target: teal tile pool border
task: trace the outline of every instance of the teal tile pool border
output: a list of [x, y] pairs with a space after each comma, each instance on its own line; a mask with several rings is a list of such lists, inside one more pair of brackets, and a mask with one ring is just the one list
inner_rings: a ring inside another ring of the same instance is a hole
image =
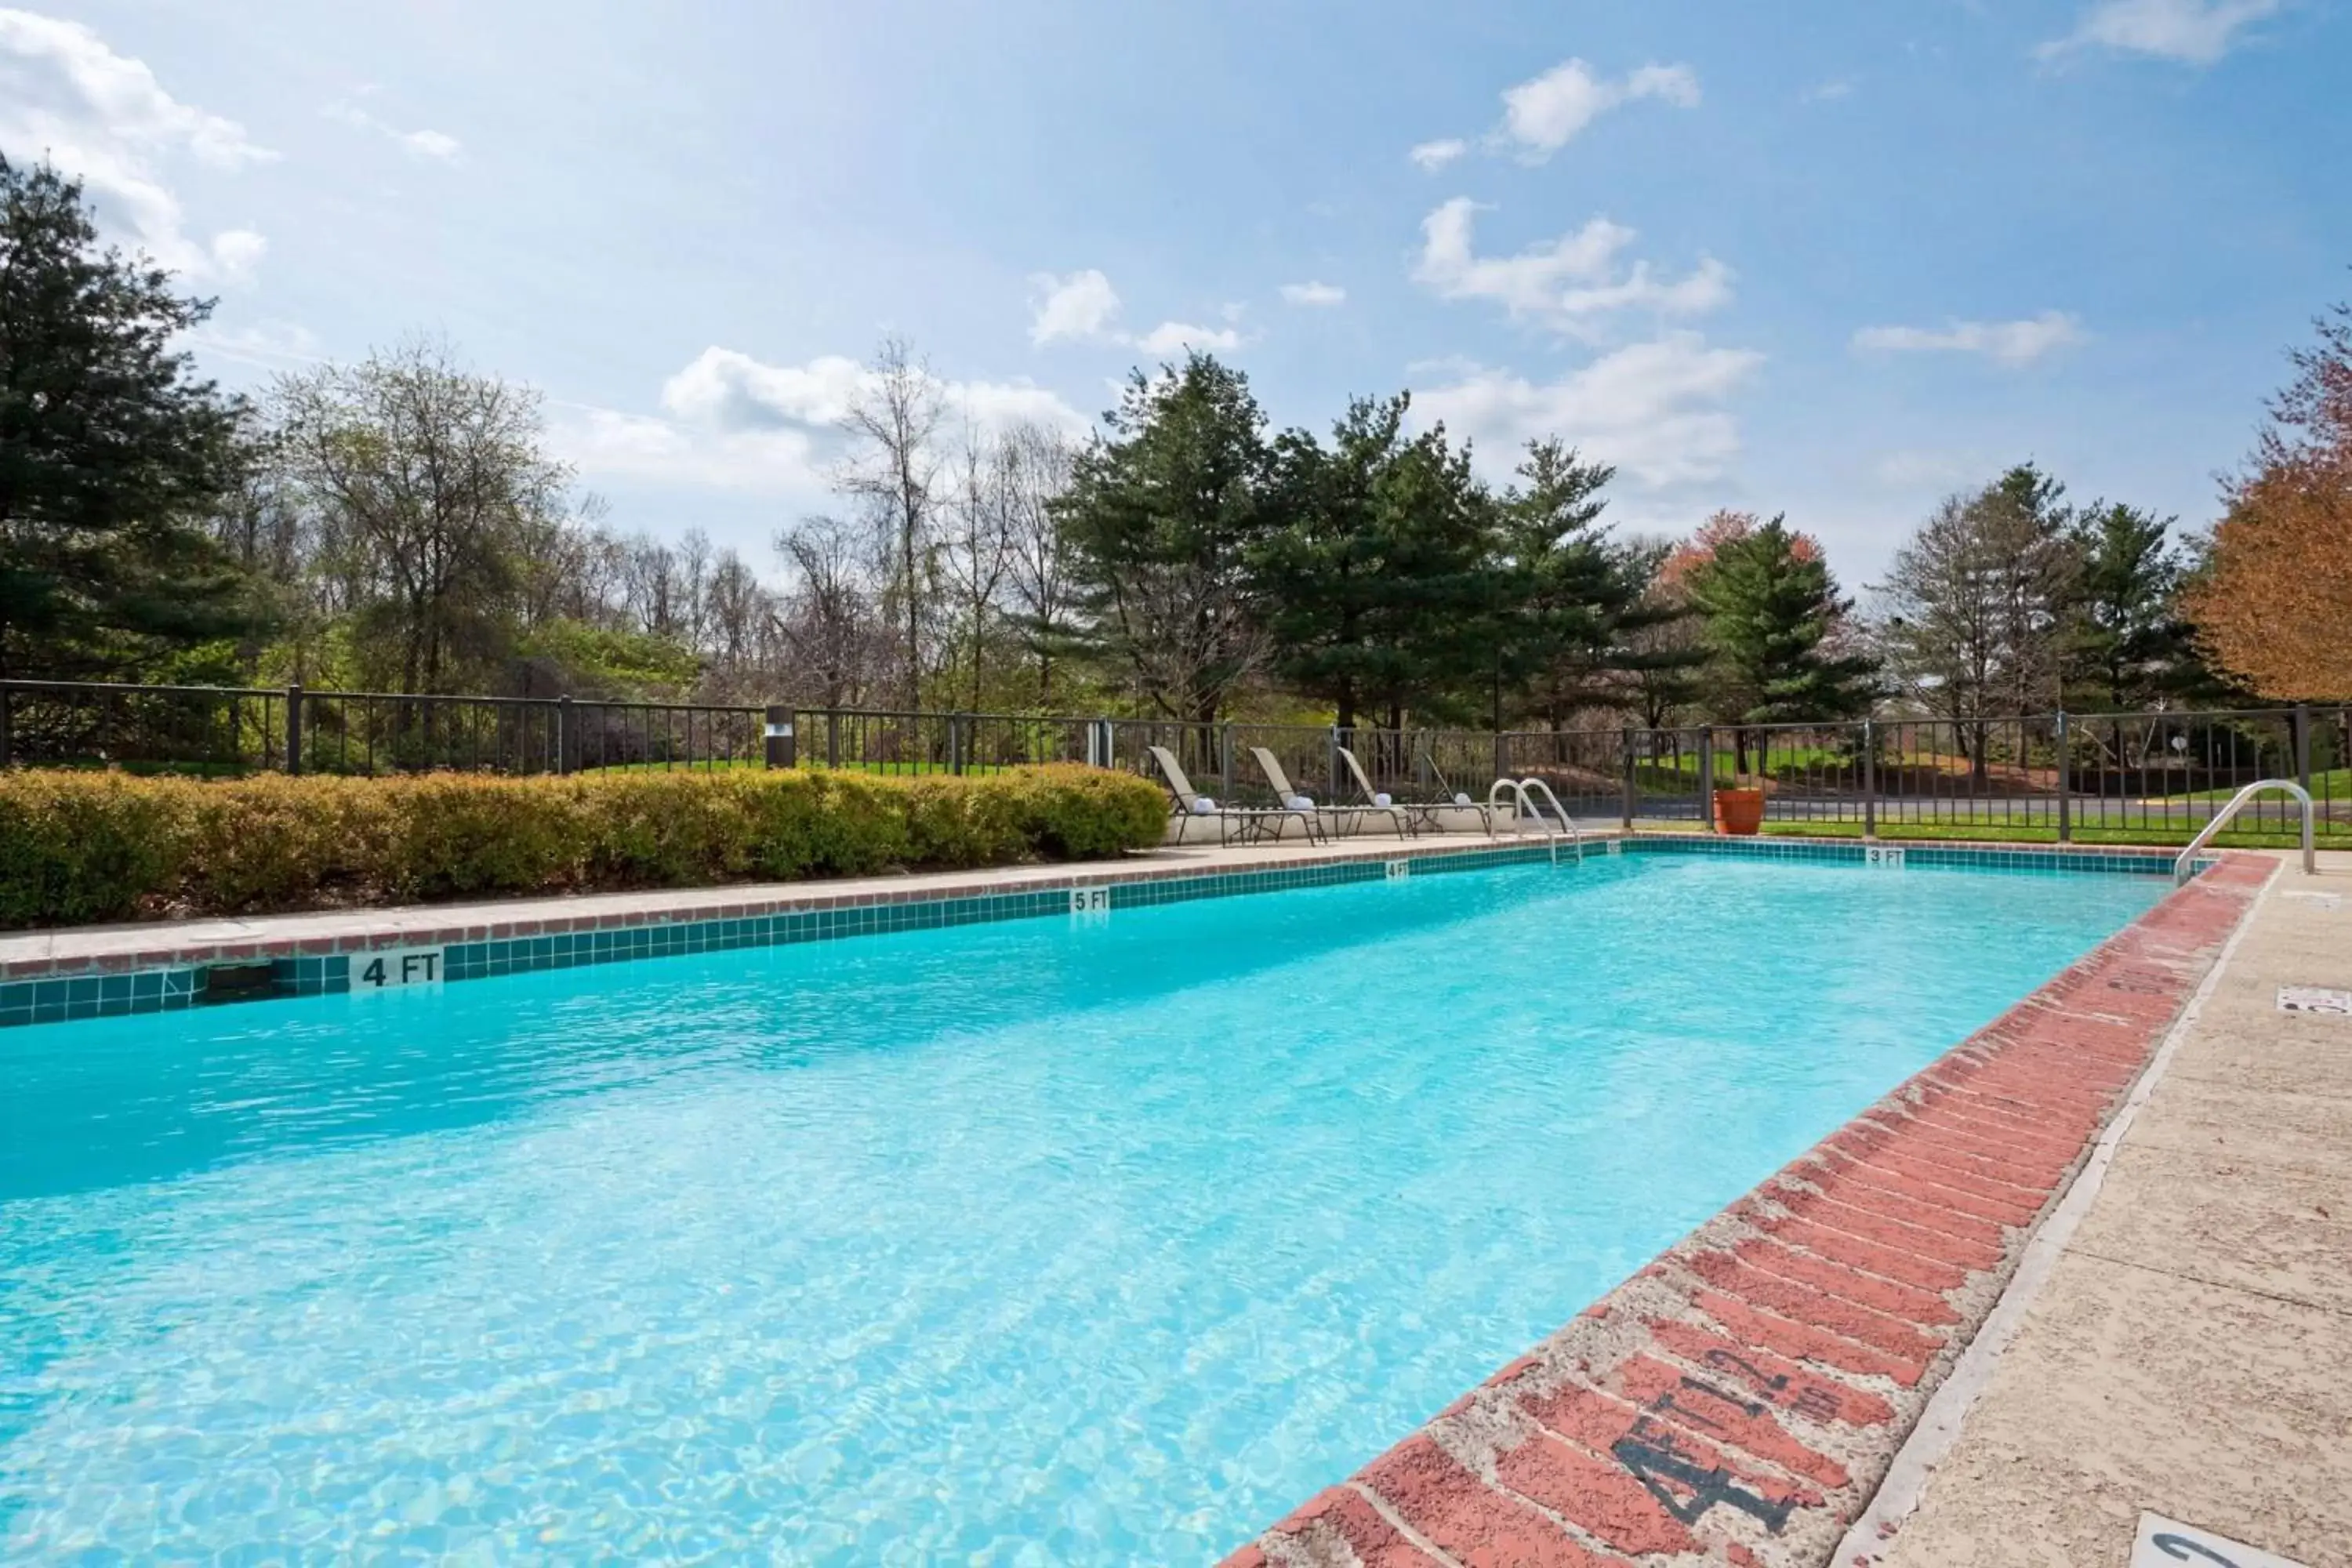
[[[169, 962], [110, 957], [73, 973], [47, 973], [0, 982], [0, 1027], [178, 1009], [229, 999], [211, 984], [215, 969], [240, 971], [236, 1000], [348, 993], [369, 952], [421, 945], [441, 949], [445, 980], [453, 982], [627, 960], [814, 942], [1069, 913], [1075, 889], [1102, 889], [1113, 910], [1383, 879], [1392, 862], [1408, 862], [1412, 875], [1444, 874], [1552, 860], [1569, 850], [1548, 840], [1504, 846], [1388, 844], [1343, 858], [1299, 859], [1253, 869], [1197, 870], [1167, 867], [1078, 868], [1046, 883], [918, 894], [833, 895], [815, 889], [759, 903], [458, 926], [443, 930], [240, 943], [157, 956]], [[1699, 835], [1612, 836], [1585, 838], [1580, 853], [1701, 856], [1858, 863], [1899, 847], [1903, 865], [2060, 875], [2089, 873], [2169, 874], [2171, 852], [2048, 849], [2039, 847], [1928, 846], [1721, 838]], [[2210, 855], [2195, 863], [2200, 872], [2219, 862]]]
[[201, 987], [202, 971], [192, 968], [100, 974], [85, 974], [0, 984], [0, 1027], [182, 1009], [194, 1005]]
[[[1696, 835], [1648, 835], [1628, 841], [1628, 849], [1637, 852], [1864, 863], [1874, 854], [1896, 853], [1902, 865], [2047, 874], [2113, 873], [2170, 876], [2178, 850], [2163, 848], [2090, 847], [2063, 849], [2038, 845], [2008, 846], [1952, 844], [1913, 840], [1886, 841], [1787, 839], [1768, 837], [1734, 838]], [[2200, 873], [2219, 863], [2216, 854], [2204, 854], [2192, 863], [2192, 873]]]

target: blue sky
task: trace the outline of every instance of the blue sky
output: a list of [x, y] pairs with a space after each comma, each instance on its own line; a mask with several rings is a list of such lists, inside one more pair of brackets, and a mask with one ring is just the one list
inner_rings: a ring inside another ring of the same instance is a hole
[[1349, 394], [1412, 390], [1500, 473], [1525, 436], [1551, 430], [1622, 467], [1612, 510], [1629, 527], [1682, 531], [1718, 505], [1780, 511], [1823, 537], [1847, 586], [1860, 589], [1941, 494], [2031, 456], [2074, 487], [2209, 522], [2216, 473], [2236, 463], [2312, 314], [2352, 292], [2352, 21], [2342, 0], [2072, 0], [2065, 4], [1685, 4], [1055, 3], [647, 6], [606, 0], [415, 0], [369, 6], [102, 0], [0, 13], [0, 151], [52, 157], [87, 177], [110, 226], [221, 297], [201, 352], [234, 384], [423, 331], [546, 395], [551, 437], [620, 526], [668, 534], [698, 525], [772, 572], [772, 530], [824, 504], [835, 416], [881, 333], [907, 334], [975, 419], [1092, 420], [1129, 366], [1191, 342], [1244, 366], [1276, 422], [1327, 424]]

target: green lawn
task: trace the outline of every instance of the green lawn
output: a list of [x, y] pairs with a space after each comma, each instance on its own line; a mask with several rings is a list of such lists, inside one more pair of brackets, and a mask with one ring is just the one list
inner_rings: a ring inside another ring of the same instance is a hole
[[[2312, 774], [2307, 786], [2315, 800], [2352, 800], [2352, 767], [2339, 767]], [[2241, 786], [2221, 786], [2191, 794], [2184, 798], [2198, 800], [2225, 800], [2233, 795]], [[2288, 799], [2283, 793], [2266, 798]]]

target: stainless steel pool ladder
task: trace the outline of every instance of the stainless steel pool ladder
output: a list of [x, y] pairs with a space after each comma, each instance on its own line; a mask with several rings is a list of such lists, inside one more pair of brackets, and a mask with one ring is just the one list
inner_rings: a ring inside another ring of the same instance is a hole
[[2273, 790], [2284, 790], [2301, 803], [2301, 858], [2305, 875], [2315, 875], [2315, 805], [2309, 792], [2295, 781], [2273, 778], [2258, 781], [2241, 789], [2222, 809], [2216, 813], [2175, 859], [2173, 871], [2176, 886], [2189, 879], [2197, 855], [2256, 796]]
[[[1488, 803], [1490, 816], [1498, 807], [1507, 790], [1517, 799], [1512, 819], [1515, 836], [1519, 832], [1518, 823], [1528, 816], [1544, 824], [1549, 840], [1552, 862], [1557, 865], [1559, 843], [1565, 837], [1574, 849], [1580, 864], [1582, 857], [1582, 833], [1544, 780], [1531, 776], [1519, 779], [1497, 778], [1490, 788]], [[1556, 829], [1530, 798], [1531, 794], [1539, 794], [1559, 819], [1559, 827]]]

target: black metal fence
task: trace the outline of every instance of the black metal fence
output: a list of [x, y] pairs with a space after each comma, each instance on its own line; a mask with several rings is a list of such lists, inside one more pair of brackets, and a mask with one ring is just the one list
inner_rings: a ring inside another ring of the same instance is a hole
[[446, 770], [526, 774], [618, 768], [757, 765], [763, 757], [764, 724], [761, 710], [709, 705], [320, 691], [296, 687], [256, 689], [0, 680], [0, 765], [101, 767], [209, 776], [269, 772], [367, 773]]
[[[1045, 763], [1085, 763], [1161, 777], [1154, 749], [1163, 749], [1198, 791], [1237, 805], [1271, 804], [1278, 793], [1261, 750], [1293, 790], [1331, 804], [1362, 793], [1341, 752], [1352, 752], [1375, 791], [1414, 801], [1483, 798], [1498, 776], [1542, 778], [1571, 814], [1583, 819], [1706, 824], [1718, 789], [1763, 787], [1767, 824], [1832, 833], [1980, 829], [2087, 841], [2121, 834], [2188, 837], [2248, 782], [2292, 778], [2313, 795], [2323, 833], [2352, 836], [2352, 710], [2316, 707], [2221, 711], [2065, 714], [1969, 721], [1895, 716], [1833, 725], [1585, 726], [1516, 732], [884, 710], [797, 710], [723, 705], [309, 691], [301, 688], [226, 688], [0, 680], [0, 765], [119, 767], [208, 776], [268, 771], [372, 773], [443, 769], [514, 773], [758, 766], [772, 761], [887, 774], [971, 773]], [[2292, 831], [2299, 806], [2271, 795], [2239, 818], [2248, 831]]]
[[[1969, 827], [2095, 840], [2110, 835], [2191, 836], [2245, 785], [2270, 777], [2294, 781], [2311, 794], [2322, 832], [2352, 833], [2352, 774], [2347, 772], [2347, 714], [2341, 710], [2300, 709], [2122, 714], [2067, 714], [1963, 722], [1896, 717], [1833, 726], [1719, 727], [1650, 737], [1643, 757], [1640, 813], [1649, 816], [1704, 816], [1708, 786], [1761, 785], [1767, 822], [1848, 825], [1864, 831]], [[2299, 822], [2300, 805], [2283, 793], [2258, 797], [2236, 820], [2248, 832], [2290, 832]]]

